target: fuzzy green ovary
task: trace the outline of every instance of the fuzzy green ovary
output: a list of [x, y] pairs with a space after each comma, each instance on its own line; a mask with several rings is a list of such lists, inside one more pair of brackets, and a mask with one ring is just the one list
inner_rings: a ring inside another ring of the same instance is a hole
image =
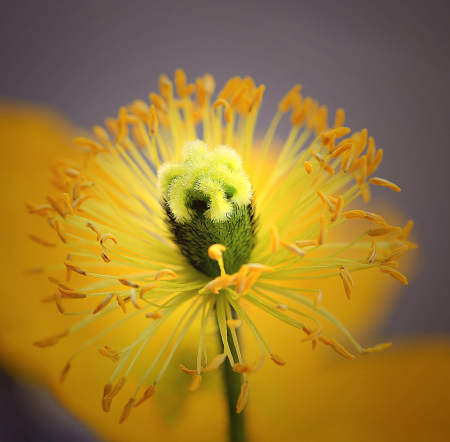
[[253, 194], [248, 177], [242, 169], [242, 161], [232, 148], [225, 146], [220, 146], [211, 151], [203, 141], [188, 142], [183, 151], [183, 163], [174, 164], [170, 163], [162, 166], [158, 174], [160, 190], [177, 222], [182, 223], [190, 221], [193, 215], [190, 202], [195, 199], [207, 202], [208, 210], [203, 214], [214, 222], [225, 222], [232, 214], [235, 206], [239, 207], [249, 205]]
[[255, 242], [255, 219], [252, 204], [252, 188], [248, 177], [242, 169], [242, 160], [233, 149], [226, 146], [220, 146], [211, 151], [203, 141], [188, 142], [183, 151], [183, 163], [163, 165], [158, 172], [159, 184], [167, 217], [166, 222], [175, 242], [191, 265], [205, 274], [212, 277], [220, 275], [220, 270], [216, 262], [210, 259], [207, 253], [209, 246], [219, 242], [227, 247], [224, 257], [225, 268], [228, 274], [238, 271], [241, 265], [248, 261]]

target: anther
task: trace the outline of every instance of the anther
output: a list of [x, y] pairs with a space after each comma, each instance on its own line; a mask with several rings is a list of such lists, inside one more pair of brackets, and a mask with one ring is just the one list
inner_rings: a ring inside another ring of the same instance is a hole
[[249, 387], [248, 383], [243, 383], [241, 387], [241, 391], [237, 402], [236, 413], [241, 413], [244, 408], [246, 404], [248, 399]]
[[397, 192], [399, 192], [401, 191], [400, 187], [393, 183], [385, 179], [374, 177], [372, 178], [370, 178], [369, 182], [375, 185], [377, 185], [389, 188]]
[[202, 382], [202, 376], [198, 374], [195, 374], [189, 386], [188, 390], [191, 392], [195, 392], [200, 386]]
[[99, 241], [102, 237], [101, 231], [93, 223], [89, 222], [87, 222], [86, 226], [96, 233], [97, 237], [97, 241]]

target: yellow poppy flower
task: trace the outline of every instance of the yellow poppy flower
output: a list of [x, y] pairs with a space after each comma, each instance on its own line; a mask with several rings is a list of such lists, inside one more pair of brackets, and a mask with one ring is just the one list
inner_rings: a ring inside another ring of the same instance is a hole
[[[175, 78], [178, 100], [172, 95], [172, 83], [165, 77], [160, 78], [160, 94], [150, 96], [153, 106], [137, 101], [120, 111], [118, 119], [106, 121], [112, 140], [103, 128], [94, 128], [99, 141], [78, 137], [75, 142], [88, 150], [83, 159], [72, 147], [72, 160], [59, 160], [53, 170], [59, 193], [50, 193], [45, 180], [27, 180], [38, 171], [38, 162], [48, 163], [66, 143], [65, 124], [35, 110], [24, 115], [6, 108], [2, 120], [5, 145], [36, 147], [24, 155], [17, 149], [8, 163], [20, 165], [20, 178], [11, 167], [4, 170], [5, 183], [13, 183], [4, 235], [2, 269], [8, 303], [2, 318], [2, 360], [16, 371], [44, 380], [69, 407], [111, 440], [147, 440], [150, 435], [166, 440], [208, 440], [207, 435], [220, 433], [215, 440], [226, 440], [226, 408], [218, 390], [217, 367], [227, 358], [242, 383], [236, 411], [244, 409], [250, 383], [260, 384], [252, 388], [248, 418], [250, 435], [258, 441], [272, 433], [296, 441], [290, 429], [298, 412], [310, 415], [315, 405], [320, 415], [320, 401], [311, 403], [301, 389], [324, 388], [320, 379], [331, 359], [320, 351], [322, 345], [351, 360], [355, 357], [328, 333], [323, 335], [321, 317], [335, 325], [327, 329], [335, 335], [340, 330], [360, 353], [371, 353], [387, 346], [363, 349], [322, 304], [331, 310], [351, 297], [359, 313], [338, 311], [348, 327], [363, 319], [374, 325], [384, 310], [385, 287], [391, 283], [379, 270], [405, 283], [405, 277], [397, 271], [397, 260], [411, 244], [407, 239], [408, 230], [389, 226], [380, 216], [362, 209], [343, 210], [361, 193], [369, 200], [369, 182], [399, 190], [393, 182], [369, 177], [383, 156], [363, 130], [338, 143], [336, 138], [351, 132], [343, 127], [343, 112], [339, 109], [333, 129], [327, 128], [326, 109], [309, 98], [302, 99], [297, 86], [284, 97], [260, 151], [253, 148], [253, 131], [264, 88], [257, 88], [250, 79], [234, 78], [224, 87], [211, 107], [214, 80], [209, 75], [197, 80], [196, 101], [190, 99], [194, 89], [179, 70]], [[222, 238], [225, 245], [213, 238], [205, 246], [203, 238], [186, 245], [182, 240], [196, 229], [193, 221], [201, 215], [211, 231], [245, 226], [240, 236]], [[292, 130], [278, 155], [269, 150], [278, 120], [291, 109]], [[31, 225], [19, 211], [17, 199], [28, 199], [27, 210], [44, 216], [32, 226], [33, 246], [13, 232], [29, 230]], [[263, 399], [264, 393], [280, 396], [281, 410], [291, 410], [289, 424], [275, 425], [280, 413]], [[257, 370], [267, 351], [276, 365]], [[320, 355], [307, 356], [304, 341], [311, 341]], [[318, 381], [298, 383], [293, 369]], [[245, 354], [240, 354], [236, 326], [246, 341]], [[27, 267], [41, 273], [24, 279], [19, 269]], [[204, 143], [197, 141], [196, 124], [202, 121]], [[43, 350], [27, 347], [31, 340], [43, 348], [62, 340], [67, 341]], [[219, 324], [221, 343], [216, 342], [214, 314]], [[361, 234], [347, 240], [349, 230], [361, 227]], [[312, 433], [317, 419], [309, 418], [306, 432]], [[127, 418], [133, 405], [139, 405], [123, 426], [115, 424]], [[48, 304], [40, 304], [40, 297], [53, 302], [62, 315]], [[164, 321], [169, 331], [152, 334]], [[99, 351], [92, 346], [83, 348], [97, 336]], [[147, 371], [154, 364], [153, 380], [147, 382]], [[42, 270], [50, 274], [50, 283], [42, 277]], [[245, 248], [238, 240], [248, 234]], [[241, 260], [226, 255], [232, 249]], [[324, 435], [334, 426], [322, 426]], [[287, 324], [300, 330], [293, 335]], [[47, 202], [34, 205], [47, 194]], [[365, 432], [366, 422], [357, 429]], [[55, 232], [49, 236], [48, 223]], [[85, 319], [79, 322], [79, 309]]]

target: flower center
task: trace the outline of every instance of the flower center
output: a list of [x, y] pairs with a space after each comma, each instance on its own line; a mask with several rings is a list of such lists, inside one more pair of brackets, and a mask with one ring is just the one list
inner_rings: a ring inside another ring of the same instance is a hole
[[248, 261], [255, 242], [256, 221], [252, 201], [252, 187], [248, 177], [242, 168], [242, 160], [234, 150], [227, 146], [220, 146], [212, 150], [203, 141], [194, 141], [186, 144], [183, 150], [181, 163], [166, 163], [157, 171], [163, 206], [166, 213], [166, 221], [174, 242], [191, 265], [208, 276], [215, 277], [220, 275], [219, 265], [208, 256], [208, 248], [214, 244], [223, 244], [228, 250], [223, 254], [225, 270], [230, 274], [237, 272], [242, 264]]

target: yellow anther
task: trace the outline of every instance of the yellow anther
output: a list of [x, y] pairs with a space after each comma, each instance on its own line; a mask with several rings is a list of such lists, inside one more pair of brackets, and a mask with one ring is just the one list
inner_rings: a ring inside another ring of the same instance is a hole
[[345, 121], [345, 112], [343, 108], [338, 108], [336, 111], [334, 123], [334, 128], [342, 127]]
[[302, 257], [306, 255], [306, 253], [304, 250], [292, 243], [281, 241], [280, 244], [292, 253]]
[[48, 220], [50, 225], [54, 228], [60, 238], [63, 243], [67, 243], [67, 238], [65, 230], [62, 226], [59, 220], [53, 219], [54, 218], [49, 218]]
[[332, 349], [337, 353], [347, 359], [351, 360], [355, 359], [355, 356], [348, 352], [343, 346], [338, 343], [336, 339], [332, 338], [328, 338], [324, 336], [322, 336], [318, 339], [326, 345], [331, 346]]
[[342, 196], [337, 197], [336, 206], [332, 215], [330, 218], [330, 222], [333, 222], [340, 216], [342, 209], [344, 205], [344, 201]]
[[116, 350], [106, 345], [105, 346], [104, 348], [99, 348], [98, 350], [101, 355], [105, 357], [109, 358], [114, 362], [118, 361], [120, 358], [119, 352]]
[[299, 247], [300, 247], [317, 246], [317, 240], [298, 240], [300, 241], [295, 241], [295, 244]]
[[320, 198], [326, 205], [329, 212], [332, 213], [333, 213], [335, 209], [334, 209], [333, 205], [330, 200], [321, 190], [317, 190], [317, 194]]
[[227, 325], [230, 329], [234, 329], [238, 328], [242, 325], [243, 321], [239, 319], [228, 319], [226, 322]]
[[77, 273], [82, 275], [86, 275], [86, 271], [82, 269], [74, 263], [71, 261], [65, 261], [63, 262], [66, 267], [68, 271], [73, 271]]
[[116, 244], [118, 244], [117, 240], [114, 235], [110, 233], [105, 233], [107, 234], [102, 235], [100, 239], [100, 242], [101, 246], [104, 246], [104, 243], [109, 239], [110, 239]]
[[259, 369], [262, 365], [264, 362], [264, 356], [262, 356], [259, 358], [249, 366], [249, 372], [248, 370], [247, 374], [252, 374], [259, 370]]
[[156, 385], [150, 385], [146, 390], [143, 395], [139, 400], [135, 402], [133, 406], [134, 408], [138, 406], [151, 397], [156, 393]]
[[342, 173], [347, 173], [353, 161], [355, 155], [356, 149], [356, 148], [354, 144], [351, 148], [344, 153], [341, 164], [340, 169]]
[[371, 248], [370, 250], [367, 257], [366, 256], [366, 261], [368, 264], [372, 264], [374, 262], [377, 252], [377, 247], [375, 242], [373, 240], [372, 243]]
[[402, 284], [407, 285], [408, 283], [407, 279], [403, 274], [396, 270], [388, 266], [380, 266], [381, 273], [382, 272], [388, 274], [394, 278], [395, 279], [401, 282]]
[[146, 318], [154, 319], [155, 320], [159, 319], [163, 317], [163, 314], [158, 311], [156, 311], [152, 312], [146, 313]]
[[66, 330], [63, 330], [63, 331], [51, 337], [47, 338], [37, 341], [34, 342], [33, 345], [43, 348], [48, 346], [55, 345], [59, 340], [60, 339], [68, 335], [70, 331]]
[[107, 149], [100, 144], [87, 138], [83, 137], [78, 137], [73, 140], [75, 144], [81, 147], [86, 148], [95, 153], [104, 152], [108, 152], [108, 149]]
[[377, 185], [389, 188], [397, 192], [399, 192], [401, 191], [400, 187], [393, 183], [385, 179], [374, 177], [375, 178], [370, 178], [369, 182], [375, 185]]
[[322, 300], [323, 297], [322, 290], [320, 290], [320, 289], [316, 291], [314, 301], [314, 309], [316, 309], [316, 310], [320, 307]]
[[323, 156], [311, 148], [310, 147], [309, 151], [314, 158], [322, 164], [324, 163], [324, 159]]
[[328, 164], [324, 164], [324, 169], [329, 175], [333, 175], [335, 174], [335, 170]]
[[64, 205], [67, 212], [68, 213], [71, 215], [73, 215], [73, 208], [72, 208], [69, 195], [67, 193], [63, 193], [63, 195]]
[[202, 382], [202, 376], [198, 374], [195, 374], [189, 386], [188, 390], [192, 392], [195, 392], [200, 386]]
[[263, 98], [263, 96], [265, 89], [265, 85], [260, 85], [255, 91], [249, 108], [249, 112], [251, 112], [259, 108]]
[[353, 147], [353, 142], [352, 138], [347, 140], [343, 140], [331, 153], [330, 157], [332, 158], [336, 158], [341, 155], [343, 154]]
[[149, 134], [152, 136], [156, 136], [158, 132], [159, 122], [156, 111], [155, 105], [152, 104], [150, 108], [149, 114], [148, 121]]
[[115, 294], [111, 293], [101, 301], [96, 307], [93, 311], [93, 314], [96, 314], [108, 305], [114, 296], [114, 295]]
[[45, 240], [35, 235], [31, 234], [29, 234], [29, 238], [41, 245], [45, 246], [46, 247], [56, 247], [57, 244]]
[[70, 362], [69, 364], [68, 362], [62, 371], [60, 377], [60, 383], [62, 383], [64, 382], [68, 372], [70, 370], [71, 366]]
[[155, 288], [159, 288], [161, 286], [157, 283], [149, 283], [142, 287], [140, 291], [140, 297], [143, 298], [144, 294], [149, 291]]
[[400, 233], [402, 228], [398, 227], [389, 226], [385, 226], [380, 228], [375, 229], [371, 229], [366, 233], [370, 236], [381, 236], [386, 234], [395, 233]]
[[117, 295], [116, 294], [116, 299], [124, 314], [127, 310], [125, 302], [121, 296]]
[[117, 122], [117, 127], [118, 129], [116, 135], [115, 142], [118, 144], [122, 143], [124, 140], [128, 135], [128, 126], [129, 118], [128, 111], [126, 107], [121, 107], [119, 111]]
[[128, 402], [124, 408], [121, 415], [119, 422], [120, 424], [124, 422], [129, 416], [130, 414], [136, 399], [134, 398], [130, 398]]
[[322, 332], [322, 327], [320, 326], [313, 330], [309, 327], [309, 326], [305, 325], [303, 326], [303, 330], [307, 335], [307, 336], [301, 339], [301, 342], [313, 341], [314, 340], [321, 336]]
[[64, 287], [59, 286], [58, 289], [58, 290], [68, 298], [71, 299], [77, 299], [86, 298], [86, 293], [80, 292], [75, 290], [63, 288]]
[[270, 227], [271, 240], [270, 249], [271, 253], [276, 253], [278, 249], [279, 243], [279, 237], [278, 230], [276, 226], [273, 225], [271, 226]]
[[373, 213], [367, 212], [366, 211], [366, 215], [364, 218], [376, 224], [383, 226], [387, 226], [387, 224], [385, 220], [379, 215]]
[[136, 283], [130, 280], [123, 278], [119, 278], [118, 281], [123, 285], [129, 287], [136, 288], [136, 289], [141, 287]]
[[205, 286], [199, 293], [203, 293], [209, 290], [211, 290], [214, 294], [218, 294], [220, 290], [227, 287], [233, 283], [234, 279], [232, 275], [228, 275], [224, 274], [220, 276], [211, 281], [207, 284]]
[[246, 404], [248, 399], [249, 387], [248, 383], [244, 383], [241, 387], [241, 391], [237, 402], [236, 413], [241, 413], [244, 408]]
[[383, 156], [383, 149], [379, 149], [376, 153], [372, 161], [368, 165], [367, 174], [370, 175], [377, 169], [382, 160]]
[[383, 263], [383, 266], [386, 266], [394, 269], [398, 269], [399, 267], [399, 263], [396, 261], [390, 261], [386, 263]]
[[169, 275], [175, 278], [177, 278], [178, 277], [174, 271], [170, 269], [161, 269], [155, 276], [155, 281], [157, 281], [162, 278], [166, 275]]
[[289, 307], [285, 304], [279, 304], [275, 306], [277, 307], [276, 308], [282, 311], [285, 311], [289, 309]]
[[222, 277], [226, 274], [224, 266], [223, 257], [223, 252], [226, 251], [226, 247], [224, 245], [220, 244], [213, 244], [215, 245], [211, 245], [208, 249], [208, 256], [212, 259], [218, 262], [221, 272]]
[[101, 231], [91, 222], [87, 222], [86, 226], [95, 232], [97, 236], [97, 241], [99, 241], [102, 237]]
[[237, 372], [242, 374], [247, 373], [251, 370], [250, 369], [249, 365], [241, 363], [236, 363], [233, 367], [233, 371]]
[[392, 343], [390, 342], [388, 343], [382, 343], [370, 348], [365, 348], [361, 349], [361, 354], [363, 355], [367, 355], [379, 352], [388, 348], [392, 346]]
[[318, 234], [317, 241], [318, 245], [323, 245], [325, 241], [327, 235], [328, 229], [328, 224], [326, 219], [324, 215], [321, 215], [320, 222], [319, 232]]
[[[187, 374], [192, 375], [198, 374], [198, 373], [197, 369], [192, 369], [192, 370], [185, 367], [184, 365], [180, 364], [179, 366], [182, 371]], [[202, 366], [200, 370], [201, 372], [202, 370]]]
[[107, 253], [103, 250], [101, 250], [100, 253], [100, 255], [104, 262], [107, 263], [111, 262], [111, 260]]
[[220, 106], [224, 106], [225, 108], [225, 112], [224, 114], [226, 122], [229, 123], [231, 122], [231, 117], [230, 113], [231, 111], [231, 107], [227, 100], [226, 100], [222, 98], [218, 98], [213, 104], [212, 108], [215, 109]]
[[367, 175], [367, 160], [365, 155], [360, 158], [360, 166], [361, 172], [359, 177], [357, 181], [360, 186], [362, 186], [365, 182]]
[[352, 299], [351, 298], [351, 288], [354, 284], [353, 279], [352, 279], [350, 274], [347, 269], [343, 266], [340, 268], [340, 272], [339, 274], [343, 282], [344, 287], [348, 300]]
[[288, 91], [279, 103], [278, 106], [278, 110], [281, 112], [286, 113], [293, 107], [297, 100], [302, 87], [301, 86], [300, 84], [296, 84], [296, 85], [292, 87], [290, 91]]
[[222, 99], [227, 100], [233, 93], [241, 82], [241, 78], [238, 76], [229, 79], [222, 89], [218, 94], [218, 99]]
[[307, 173], [307, 174], [311, 174], [313, 171], [313, 166], [307, 161], [305, 161], [304, 164], [304, 168]]
[[365, 218], [366, 214], [366, 212], [362, 210], [350, 210], [352, 211], [345, 212], [343, 215], [345, 219], [360, 219]]
[[159, 95], [155, 93], [149, 93], [149, 98], [151, 102], [156, 108], [158, 110], [165, 114], [169, 113], [168, 112], [168, 107], [166, 102], [164, 98]]
[[408, 240], [407, 239], [413, 227], [414, 223], [412, 220], [409, 220], [405, 226], [402, 230], [402, 232], [398, 235], [398, 239], [404, 240]]
[[279, 356], [275, 354], [274, 353], [271, 357], [272, 361], [276, 363], [275, 364], [282, 366], [286, 364], [286, 362]]
[[208, 372], [216, 369], [224, 362], [226, 358], [226, 354], [224, 353], [223, 353], [216, 356], [215, 357], [204, 369], [203, 372]]

